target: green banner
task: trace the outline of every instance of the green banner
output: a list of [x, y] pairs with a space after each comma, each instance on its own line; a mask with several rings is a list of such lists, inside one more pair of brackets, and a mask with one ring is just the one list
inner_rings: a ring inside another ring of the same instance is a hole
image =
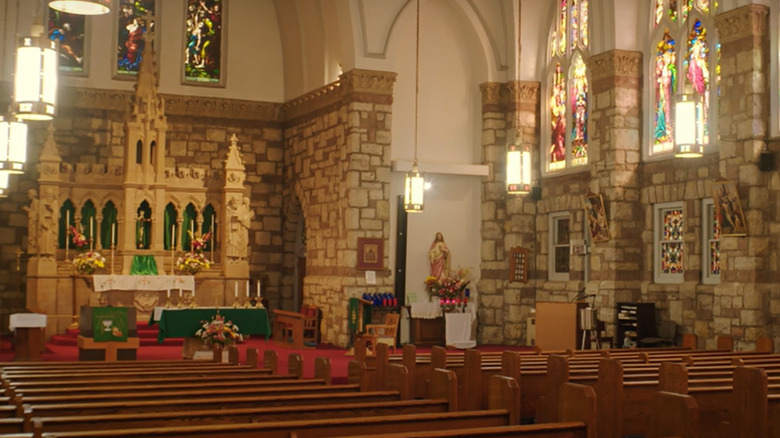
[[126, 341], [128, 337], [128, 313], [127, 308], [121, 307], [92, 307], [92, 315], [93, 337], [95, 342], [122, 341]]
[[154, 256], [150, 255], [134, 255], [131, 264], [130, 275], [158, 275], [158, 271], [156, 263]]

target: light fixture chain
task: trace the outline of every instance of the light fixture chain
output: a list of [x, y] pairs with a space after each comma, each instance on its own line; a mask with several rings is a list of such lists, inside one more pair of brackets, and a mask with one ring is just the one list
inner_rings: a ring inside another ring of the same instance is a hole
[[418, 117], [419, 83], [419, 70], [420, 48], [420, 0], [416, 0], [416, 48], [415, 71], [415, 86], [414, 119], [414, 166], [417, 167], [418, 137]]

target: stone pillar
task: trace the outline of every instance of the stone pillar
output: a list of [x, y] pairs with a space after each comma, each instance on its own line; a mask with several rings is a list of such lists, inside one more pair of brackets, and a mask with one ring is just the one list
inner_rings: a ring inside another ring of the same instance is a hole
[[763, 173], [756, 168], [759, 153], [767, 146], [765, 140], [769, 134], [769, 88], [770, 66], [768, 8], [761, 5], [749, 5], [720, 14], [715, 18], [721, 44], [721, 94], [718, 116], [719, 130], [720, 176], [736, 182], [748, 228], [748, 236], [725, 236], [721, 238], [721, 283], [715, 287], [712, 324], [701, 323], [697, 330], [699, 337], [707, 337], [707, 346], [714, 345], [717, 335], [729, 335], [735, 339], [735, 349], [752, 349], [758, 336], [773, 336], [776, 350], [780, 346], [777, 324], [768, 329], [773, 314], [777, 315], [780, 308], [780, 292], [772, 284], [772, 273], [777, 272], [777, 253], [770, 254], [778, 224], [772, 213], [777, 206], [770, 201], [777, 191], [771, 188], [770, 180], [776, 173]]
[[[506, 149], [509, 141], [517, 141], [535, 151], [538, 140], [539, 83], [533, 82], [511, 82], [507, 84], [489, 83], [481, 84], [483, 128], [482, 134], [483, 162], [491, 168], [490, 175], [483, 180], [482, 199], [482, 218], [481, 277], [478, 287], [480, 293], [478, 311], [479, 317], [478, 342], [511, 345], [525, 344], [526, 318], [534, 303], [534, 286], [532, 282], [526, 283], [509, 281], [509, 261], [506, 255], [515, 247], [522, 247], [530, 250], [527, 265], [529, 279], [535, 278], [533, 257], [536, 242], [535, 219], [536, 207], [531, 195], [506, 195]], [[538, 154], [532, 153], [534, 162], [538, 163]], [[534, 164], [533, 168], [538, 170], [538, 164]]]
[[608, 217], [610, 240], [605, 242], [592, 243], [589, 250], [590, 266], [587, 288], [589, 293], [597, 293], [596, 305], [599, 310], [599, 318], [608, 323], [608, 331], [614, 322], [616, 302], [625, 301], [637, 301], [640, 297], [640, 288], [643, 254], [644, 208], [640, 204], [640, 180], [638, 172], [642, 155], [641, 141], [642, 111], [642, 53], [612, 50], [591, 57], [588, 64], [591, 71], [590, 134], [588, 152], [591, 165], [591, 179], [587, 189], [602, 195]]
[[[347, 316], [348, 299], [367, 293], [393, 291], [391, 272], [388, 267], [390, 224], [389, 190], [391, 167], [390, 161], [392, 92], [395, 74], [363, 70], [353, 70], [342, 74], [338, 85], [329, 85], [285, 104], [285, 119], [290, 121], [285, 130], [285, 161], [290, 184], [285, 190], [285, 196], [296, 197], [300, 203], [306, 229], [306, 274], [303, 293], [305, 303], [318, 306], [322, 312], [322, 341], [342, 346], [348, 345]], [[379, 238], [384, 242], [383, 269], [376, 272], [376, 284], [367, 285], [364, 271], [356, 269], [358, 249], [357, 240], [362, 237]]]

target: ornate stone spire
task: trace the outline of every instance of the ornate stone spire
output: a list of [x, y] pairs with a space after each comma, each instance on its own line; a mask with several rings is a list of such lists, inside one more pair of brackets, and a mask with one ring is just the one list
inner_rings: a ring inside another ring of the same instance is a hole
[[238, 140], [237, 136], [233, 134], [230, 139], [231, 143], [227, 155], [224, 166], [225, 172], [225, 188], [238, 188], [243, 192], [244, 187], [243, 184], [246, 176], [245, 167], [243, 162], [242, 155], [237, 144]]
[[154, 16], [147, 11], [143, 19], [147, 29], [143, 36], [144, 42], [144, 48], [136, 84], [135, 88], [136, 102], [136, 106], [143, 100], [147, 100], [150, 102], [157, 102], [158, 75], [154, 45], [155, 36], [154, 31]]
[[47, 136], [40, 154], [39, 163], [37, 166], [39, 173], [39, 182], [52, 181], [54, 182], [59, 181], [60, 169], [60, 163], [62, 162], [62, 158], [60, 154], [56, 143], [54, 139], [54, 133], [55, 129], [53, 123], [49, 123], [47, 130]]

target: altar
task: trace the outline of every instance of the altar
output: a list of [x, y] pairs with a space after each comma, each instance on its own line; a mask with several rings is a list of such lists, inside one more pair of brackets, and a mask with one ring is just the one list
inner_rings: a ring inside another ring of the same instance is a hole
[[157, 307], [162, 306], [173, 297], [178, 300], [185, 299], [189, 303], [195, 296], [195, 283], [194, 276], [161, 275], [93, 275], [93, 291], [98, 294], [96, 305], [120, 307], [134, 307], [139, 313], [139, 318], [144, 319]]
[[187, 308], [167, 308], [159, 307], [154, 309], [149, 321], [150, 325], [157, 323], [159, 329], [158, 336], [158, 342], [162, 343], [166, 338], [184, 338], [183, 357], [192, 358], [193, 350], [199, 348], [201, 343], [200, 339], [195, 338], [195, 334], [202, 326], [204, 321], [211, 321], [217, 313], [237, 325], [240, 335], [264, 335], [267, 341], [271, 331], [268, 314], [265, 308], [257, 307], [244, 308], [222, 307]]

